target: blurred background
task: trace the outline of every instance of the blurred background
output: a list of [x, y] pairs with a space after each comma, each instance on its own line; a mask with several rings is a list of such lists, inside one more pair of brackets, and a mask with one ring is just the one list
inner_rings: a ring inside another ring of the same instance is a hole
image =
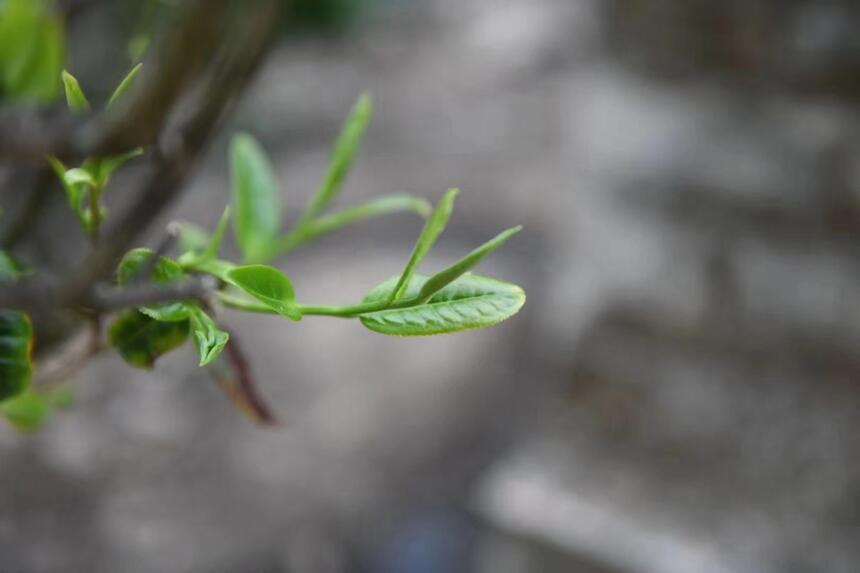
[[[526, 230], [482, 264], [481, 271], [523, 284], [530, 298], [519, 316], [493, 329], [427, 339], [396, 339], [371, 334], [356, 323], [317, 318], [297, 323], [227, 312], [221, 317], [240, 336], [264, 394], [288, 424], [282, 429], [261, 429], [240, 416], [196, 364], [191, 347], [169, 355], [152, 372], [130, 371], [115, 355], [102, 355], [74, 378], [78, 404], [32, 435], [0, 426], [0, 568], [1, 572], [506, 573], [740, 573], [860, 571], [860, 54], [860, 3], [847, 0], [309, 0], [299, 4], [229, 126], [214, 144], [177, 209], [168, 215], [212, 228], [228, 199], [227, 137], [238, 128], [255, 134], [271, 152], [290, 219], [315, 190], [327, 164], [330, 144], [356, 96], [367, 90], [375, 97], [376, 115], [342, 196], [345, 203], [401, 191], [437, 200], [448, 186], [463, 188], [452, 223], [425, 266], [438, 269], [507, 226], [522, 223]], [[406, 214], [340, 231], [279, 260], [303, 301], [347, 304], [402, 267], [422, 223]], [[116, 2], [69, 12], [69, 67], [91, 93], [105, 95], [129, 67], [128, 46], [172, 4]], [[77, 231], [58, 190], [39, 234], [22, 247], [32, 258], [61, 259]]]

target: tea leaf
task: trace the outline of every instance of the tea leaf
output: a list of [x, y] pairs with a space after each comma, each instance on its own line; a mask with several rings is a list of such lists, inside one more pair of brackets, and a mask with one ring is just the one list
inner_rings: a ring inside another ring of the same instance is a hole
[[[496, 324], [516, 314], [525, 302], [525, 292], [516, 285], [488, 277], [468, 274], [461, 277], [434, 293], [426, 302], [412, 306], [393, 308], [362, 314], [358, 317], [364, 326], [371, 330], [388, 335], [409, 336], [432, 335], [486, 327]], [[398, 283], [398, 277], [393, 277], [371, 291], [364, 299], [365, 303], [379, 302], [388, 299]], [[404, 294], [407, 300], [418, 296], [428, 279], [416, 274], [410, 281]]]
[[226, 273], [227, 280], [276, 312], [293, 320], [300, 320], [302, 315], [295, 302], [295, 294], [289, 278], [274, 267], [263, 265], [249, 265], [234, 268]]
[[247, 134], [240, 134], [233, 137], [231, 148], [232, 203], [235, 212], [234, 229], [237, 242], [246, 262], [253, 262], [263, 260], [271, 250], [280, 228], [281, 218], [278, 186], [268, 158], [265, 152], [255, 139]]

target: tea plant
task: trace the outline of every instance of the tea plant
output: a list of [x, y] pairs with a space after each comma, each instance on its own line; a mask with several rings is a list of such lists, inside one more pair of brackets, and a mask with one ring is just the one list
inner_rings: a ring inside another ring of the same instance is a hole
[[[206, 368], [243, 410], [260, 422], [273, 422], [275, 418], [253, 389], [249, 366], [233, 334], [218, 321], [221, 307], [278, 315], [295, 322], [315, 315], [357, 320], [372, 332], [397, 336], [435, 335], [492, 326], [516, 314], [526, 301], [522, 288], [501, 280], [470, 273], [480, 261], [521, 229], [517, 226], [504, 231], [444, 269], [420, 275], [421, 265], [448, 223], [459, 190], [449, 189], [433, 208], [426, 200], [407, 195], [388, 195], [339, 210], [332, 209], [355, 158], [372, 115], [372, 98], [363, 94], [354, 105], [337, 138], [322, 182], [292, 228], [283, 228], [281, 194], [266, 151], [249, 133], [234, 134], [229, 152], [231, 199], [211, 234], [192, 223], [171, 223], [167, 240], [157, 249], [133, 248], [122, 256], [115, 270], [115, 284], [109, 288], [110, 303], [93, 299], [76, 310], [83, 316], [89, 316], [93, 327], [86, 357], [106, 346], [115, 350], [130, 367], [152, 369], [160, 357], [190, 341], [196, 349], [199, 366]], [[401, 274], [385, 279], [356, 304], [341, 306], [312, 304], [298, 299], [289, 276], [270, 263], [278, 257], [322, 235], [361, 221], [399, 212], [411, 212], [427, 219]], [[33, 383], [38, 366], [33, 361], [34, 330], [25, 308], [0, 309], [0, 412], [13, 424], [22, 428], [36, 427], [52, 409], [69, 403], [69, 394], [61, 388]], [[77, 166], [68, 166], [55, 156], [45, 157], [64, 189], [70, 212], [93, 245], [98, 245], [103, 224], [110, 216], [104, 202], [112, 175], [127, 162], [146, 153], [137, 146], [119, 154], [90, 156]], [[9, 253], [0, 250], [0, 288], [37, 277], [40, 272], [21, 263]], [[75, 77], [64, 69], [60, 77], [70, 112], [88, 114], [93, 107]], [[104, 107], [111, 109], [133, 88], [141, 68], [138, 63], [119, 84]], [[221, 256], [221, 247], [230, 226], [242, 260], [230, 261]], [[101, 340], [100, 316], [111, 315], [105, 340]], [[180, 253], [172, 258], [167, 253], [178, 242]], [[10, 0], [9, 6], [25, 7], [20, 1]]]

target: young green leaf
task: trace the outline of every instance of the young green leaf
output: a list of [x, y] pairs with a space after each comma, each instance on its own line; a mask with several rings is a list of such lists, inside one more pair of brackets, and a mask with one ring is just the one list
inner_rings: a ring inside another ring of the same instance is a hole
[[87, 189], [87, 184], [68, 184], [66, 177], [67, 169], [60, 160], [54, 157], [49, 157], [48, 160], [50, 165], [62, 183], [70, 207], [81, 224], [84, 225], [84, 219], [85, 201]]
[[253, 137], [247, 134], [238, 134], [232, 140], [231, 153], [232, 204], [235, 212], [234, 227], [236, 239], [246, 262], [262, 261], [271, 251], [280, 229], [281, 218], [278, 186], [269, 160], [265, 152]]
[[136, 368], [151, 369], [158, 358], [183, 344], [187, 338], [189, 331], [189, 321], [164, 322], [152, 318], [133, 309], [120, 312], [108, 328], [108, 339], [111, 344], [128, 364]]
[[476, 265], [488, 254], [499, 247], [509, 238], [520, 231], [523, 227], [517, 226], [504, 231], [494, 238], [475, 249], [452, 265], [429, 278], [424, 284], [418, 296], [418, 300], [422, 303], [429, 299], [432, 295], [463, 275]]
[[82, 168], [72, 168], [64, 172], [63, 179], [66, 184], [70, 186], [82, 185], [86, 187], [92, 187], [96, 186], [96, 182], [92, 174], [89, 170]]
[[203, 257], [208, 260], [216, 259], [228, 225], [230, 216], [230, 208], [228, 204], [224, 209], [214, 232], [203, 254]]
[[[513, 284], [487, 277], [469, 274], [461, 277], [434, 293], [426, 302], [412, 306], [390, 308], [383, 310], [361, 314], [359, 318], [364, 326], [371, 330], [387, 335], [410, 336], [432, 335], [486, 327], [500, 322], [516, 314], [525, 302], [525, 294], [521, 288]], [[366, 304], [387, 300], [398, 283], [397, 277], [393, 277], [371, 291], [364, 299]], [[418, 296], [428, 277], [413, 275], [405, 291], [406, 301]]]
[[276, 268], [265, 265], [248, 265], [234, 268], [226, 273], [227, 280], [234, 285], [282, 315], [294, 320], [300, 320], [302, 316], [295, 302], [295, 294], [289, 278]]
[[229, 334], [223, 330], [219, 329], [212, 319], [204, 312], [196, 307], [191, 314], [190, 321], [191, 331], [193, 335], [194, 344], [198, 351], [200, 359], [199, 365], [204, 366], [216, 359], [222, 352], [229, 339]]
[[179, 263], [184, 266], [186, 262], [195, 260], [203, 254], [209, 245], [211, 238], [208, 232], [201, 226], [186, 221], [182, 221], [178, 224], [179, 234], [179, 247], [183, 254], [179, 258]]
[[143, 155], [144, 149], [139, 147], [122, 154], [107, 157], [103, 158], [98, 161], [98, 173], [96, 177], [98, 183], [100, 187], [104, 187], [108, 182], [111, 175], [115, 171], [128, 161], [136, 157]]
[[73, 112], [77, 113], [90, 111], [90, 105], [76, 78], [66, 70], [63, 70], [61, 74], [62, 80], [64, 85], [66, 98], [69, 109]]
[[446, 226], [451, 214], [456, 196], [460, 191], [457, 189], [450, 189], [436, 207], [425, 225], [413, 250], [409, 260], [395, 288], [391, 291], [389, 300], [393, 302], [402, 297], [406, 288], [419, 265], [431, 249], [433, 245]]
[[46, 104], [52, 102], [59, 93], [63, 63], [65, 57], [63, 24], [61, 20], [51, 9], [49, 3], [30, 0], [6, 0], [0, 3], [0, 90], [5, 98], [12, 101]]
[[[151, 259], [154, 255], [153, 250], [142, 248], [138, 248], [130, 251], [122, 258], [117, 270], [117, 281], [120, 286], [125, 286], [136, 280], [150, 280], [156, 283], [167, 283], [174, 282], [183, 278], [185, 273], [177, 262], [165, 257], [159, 257], [158, 261], [153, 265]], [[191, 313], [193, 306], [181, 301], [177, 301], [139, 307], [139, 311], [159, 321], [185, 321]], [[152, 266], [148, 277], [139, 276], [148, 266]]]
[[133, 84], [142, 67], [142, 63], [138, 63], [132, 68], [115, 89], [108, 102], [106, 107], [109, 109], [128, 91]]
[[0, 309], [0, 403], [21, 393], [29, 387], [33, 372], [31, 357], [32, 352], [33, 334], [32, 326], [28, 316], [22, 312]]
[[326, 208], [336, 197], [359, 149], [361, 140], [372, 117], [373, 106], [371, 97], [367, 94], [362, 94], [355, 103], [342, 127], [333, 149], [329, 165], [321, 187], [310, 202], [299, 222], [300, 226], [310, 221], [323, 212]]
[[40, 428], [51, 411], [51, 404], [45, 395], [35, 393], [28, 391], [20, 394], [0, 404], [0, 413], [6, 418], [9, 423], [19, 430], [24, 431], [31, 431]]
[[377, 198], [331, 214], [318, 217], [303, 225], [297, 227], [280, 240], [278, 252], [282, 254], [318, 236], [332, 232], [348, 225], [368, 219], [399, 212], [413, 212], [424, 218], [428, 217], [433, 209], [426, 200], [408, 195], [391, 195]]

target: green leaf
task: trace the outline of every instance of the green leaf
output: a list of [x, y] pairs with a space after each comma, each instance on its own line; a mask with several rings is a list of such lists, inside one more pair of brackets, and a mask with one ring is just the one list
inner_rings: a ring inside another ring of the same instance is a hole
[[76, 78], [66, 70], [63, 70], [61, 74], [65, 90], [66, 99], [69, 109], [73, 112], [77, 113], [90, 111], [90, 105]]
[[0, 309], [0, 403], [19, 394], [28, 388], [31, 382], [33, 369], [31, 360], [33, 337], [32, 325], [27, 315], [18, 311]]
[[158, 358], [170, 351], [182, 345], [188, 337], [189, 329], [189, 320], [167, 322], [156, 320], [133, 309], [120, 312], [108, 328], [108, 339], [111, 344], [128, 364], [136, 368], [151, 369]]
[[136, 157], [143, 155], [144, 149], [139, 147], [125, 153], [104, 158], [99, 161], [99, 166], [97, 179], [100, 187], [104, 187], [108, 182], [111, 175], [115, 171], [128, 161]]
[[26, 269], [16, 260], [3, 250], [0, 250], [0, 283], [11, 282], [26, 273]]
[[[516, 285], [488, 277], [466, 274], [433, 294], [426, 302], [412, 306], [387, 309], [363, 314], [359, 317], [363, 325], [371, 330], [388, 335], [409, 336], [434, 335], [490, 326], [498, 323], [516, 314], [525, 302], [525, 292]], [[398, 282], [398, 277], [392, 277], [371, 291], [364, 299], [364, 303], [374, 303], [389, 299]], [[415, 274], [411, 279], [405, 292], [407, 299], [417, 298], [428, 278]]]
[[318, 236], [332, 232], [348, 225], [368, 219], [399, 212], [413, 212], [425, 218], [431, 213], [432, 209], [427, 200], [407, 195], [393, 195], [380, 197], [334, 213], [316, 218], [303, 225], [299, 226], [280, 240], [278, 253], [285, 253], [305, 242]]
[[509, 238], [520, 231], [523, 227], [517, 226], [504, 231], [494, 238], [475, 249], [452, 265], [429, 278], [424, 284], [418, 296], [419, 302], [423, 302], [429, 299], [432, 295], [464, 274], [476, 265], [488, 254], [499, 247]]
[[282, 315], [294, 320], [300, 320], [302, 316], [296, 305], [294, 291], [289, 278], [276, 268], [257, 264], [237, 267], [226, 273], [226, 278], [230, 283], [244, 291]]
[[247, 134], [239, 134], [233, 137], [231, 148], [231, 164], [232, 200], [235, 213], [234, 228], [236, 239], [245, 261], [250, 262], [264, 260], [271, 251], [280, 228], [281, 219], [278, 188], [270, 162], [265, 152], [253, 137]]
[[329, 165], [321, 187], [310, 202], [300, 220], [299, 226], [310, 221], [322, 212], [337, 196], [359, 149], [361, 140], [372, 117], [373, 107], [371, 96], [363, 93], [355, 103], [342, 127], [333, 149]]
[[115, 89], [108, 102], [106, 108], [110, 109], [128, 90], [132, 86], [142, 67], [142, 63], [138, 63], [132, 68]]
[[206, 260], [216, 259], [228, 225], [230, 216], [230, 207], [226, 206], [224, 210], [208, 245], [207, 246], [203, 256]]
[[187, 260], [194, 260], [201, 255], [206, 250], [211, 238], [208, 232], [201, 226], [185, 221], [179, 222], [179, 246], [183, 254], [179, 259], [180, 264], [184, 265]]
[[221, 280], [229, 283], [228, 273], [233, 269], [236, 268], [236, 265], [228, 261], [217, 259], [202, 259], [189, 264], [188, 268], [197, 271], [208, 273]]
[[20, 394], [0, 404], [0, 413], [17, 429], [25, 431], [32, 431], [42, 426], [52, 409], [50, 401], [45, 395], [33, 393], [28, 391]]
[[67, 169], [61, 161], [55, 157], [49, 157], [48, 160], [50, 165], [60, 180], [66, 193], [68, 202], [71, 209], [82, 225], [84, 225], [84, 218], [85, 202], [87, 187], [85, 184], [69, 184], [66, 179], [66, 175]]
[[[152, 267], [149, 277], [139, 276], [145, 266], [151, 264], [150, 261], [154, 254], [152, 250], [143, 248], [136, 248], [125, 254], [118, 267], [117, 274], [117, 281], [120, 286], [125, 286], [136, 280], [148, 280], [161, 284], [174, 282], [182, 279], [186, 275], [177, 262], [165, 257], [159, 257], [158, 261]], [[192, 305], [179, 301], [139, 307], [139, 311], [159, 321], [183, 321], [191, 315]]]
[[52, 102], [59, 94], [61, 80], [60, 76], [65, 56], [64, 47], [65, 41], [62, 21], [50, 8], [50, 3], [39, 0], [8, 0], [0, 3], [0, 94], [13, 101], [43, 104]]
[[452, 212], [454, 201], [460, 190], [451, 188], [435, 208], [420, 235], [404, 270], [394, 289], [390, 292], [390, 301], [394, 302], [402, 297], [413, 275], [421, 262], [429, 252], [437, 239], [446, 226]]
[[194, 342], [200, 357], [199, 366], [205, 366], [217, 358], [223, 350], [229, 339], [229, 334], [223, 330], [219, 329], [212, 319], [204, 312], [198, 308], [195, 308], [191, 315], [190, 324]]
[[64, 172], [63, 179], [66, 184], [70, 186], [82, 185], [88, 187], [93, 187], [97, 185], [92, 173], [88, 170], [83, 168], [71, 168]]

